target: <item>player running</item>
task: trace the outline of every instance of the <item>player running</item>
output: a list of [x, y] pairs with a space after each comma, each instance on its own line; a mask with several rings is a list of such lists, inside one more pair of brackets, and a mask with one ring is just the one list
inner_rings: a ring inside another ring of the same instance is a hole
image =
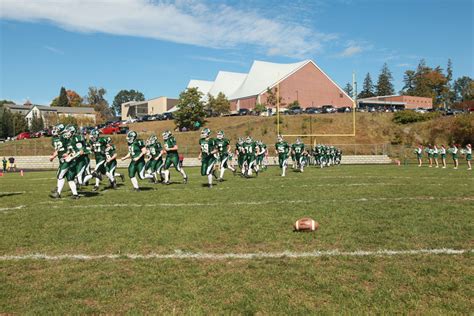
[[162, 174], [163, 164], [162, 154], [163, 149], [161, 144], [155, 135], [151, 135], [146, 142], [147, 154], [148, 160], [146, 164], [145, 169], [147, 173], [153, 175], [154, 179], [154, 183], [163, 182], [164, 178]]
[[305, 154], [306, 152], [304, 143], [302, 143], [300, 138], [296, 138], [296, 143], [291, 146], [292, 158], [293, 156], [296, 162], [296, 167], [299, 168], [300, 172], [304, 172], [305, 158]]
[[244, 176], [245, 176], [246, 172], [246, 167], [247, 169], [246, 162], [246, 155], [244, 146], [244, 142], [243, 138], [239, 138], [236, 144], [235, 153], [237, 156], [237, 162], [239, 167], [241, 171], [241, 175]]
[[258, 175], [259, 169], [257, 164], [256, 163], [256, 157], [259, 153], [259, 151], [256, 145], [256, 144], [250, 136], [247, 136], [247, 137], [244, 144], [243, 143], [243, 147], [245, 151], [245, 156], [246, 160], [245, 160], [247, 167], [247, 171], [245, 175], [243, 176], [247, 177], [251, 177], [252, 173], [252, 170], [254, 170], [256, 174], [257, 177]]
[[256, 144], [257, 144], [258, 152], [259, 152], [256, 158], [256, 163], [259, 169], [259, 170], [263, 170], [267, 169], [266, 160], [266, 158], [268, 154], [267, 146], [261, 141], [257, 141]]
[[120, 177], [123, 184], [124, 180], [124, 176], [123, 175], [116, 172], [117, 164], [117, 156], [116, 149], [115, 145], [112, 144], [112, 140], [111, 137], [106, 137], [106, 147], [105, 151], [106, 159], [105, 167], [106, 171], [106, 174], [109, 179], [111, 186], [114, 190], [117, 186], [115, 177]]
[[217, 161], [216, 155], [218, 154], [219, 150], [215, 140], [210, 137], [211, 131], [209, 128], [204, 128], [201, 132], [199, 143], [200, 147], [200, 152], [198, 158], [201, 162], [201, 176], [207, 176], [208, 180], [208, 187], [212, 189], [212, 180], [213, 176], [212, 171], [213, 173], [214, 166]]
[[174, 137], [170, 131], [165, 131], [162, 135], [164, 142], [164, 152], [166, 153], [166, 157], [164, 165], [164, 173], [165, 181], [162, 183], [169, 185], [169, 177], [170, 173], [169, 168], [173, 165], [177, 171], [181, 173], [183, 177], [183, 182], [185, 185], [188, 181], [188, 178], [184, 170], [180, 165], [179, 161], [178, 146]]
[[288, 162], [288, 155], [290, 151], [290, 147], [288, 143], [285, 141], [281, 135], [278, 135], [277, 142], [275, 145], [275, 152], [278, 156], [279, 164], [280, 169], [282, 169], [282, 173], [281, 176], [285, 178], [285, 173], [287, 168]]
[[68, 165], [64, 158], [66, 154], [67, 150], [67, 141], [62, 135], [65, 128], [66, 127], [62, 124], [55, 125], [52, 130], [52, 144], [54, 151], [48, 159], [52, 162], [57, 156], [59, 163], [57, 171], [57, 183], [56, 188], [51, 191], [52, 194], [51, 197], [56, 198], [60, 198], [61, 191], [64, 186], [66, 173], [67, 173]]
[[131, 180], [133, 186], [133, 190], [138, 192], [140, 190], [136, 176], [143, 180], [144, 179], [152, 179], [154, 176], [145, 174], [145, 162], [146, 148], [144, 142], [140, 139], [138, 139], [138, 134], [134, 131], [129, 131], [126, 136], [128, 145], [128, 154], [120, 159], [122, 160], [131, 159], [128, 169], [129, 176]]
[[218, 131], [217, 136], [215, 140], [218, 151], [219, 157], [220, 174], [218, 180], [218, 181], [222, 183], [225, 170], [226, 169], [230, 169], [234, 174], [235, 176], [236, 169], [231, 166], [229, 160], [231, 158], [231, 154], [230, 143], [229, 139], [225, 138], [225, 134], [224, 131]]
[[94, 153], [95, 159], [95, 166], [94, 170], [92, 174], [95, 178], [95, 184], [92, 191], [98, 191], [99, 189], [100, 181], [102, 180], [102, 176], [106, 174], [106, 152], [105, 154], [106, 148], [106, 140], [104, 137], [100, 137], [100, 131], [97, 129], [95, 129], [90, 132], [90, 145]]

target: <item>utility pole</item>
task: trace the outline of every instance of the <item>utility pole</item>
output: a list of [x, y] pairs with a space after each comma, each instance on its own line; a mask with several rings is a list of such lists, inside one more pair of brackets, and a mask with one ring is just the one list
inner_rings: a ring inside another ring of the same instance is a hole
[[356, 76], [355, 72], [353, 72], [352, 77], [352, 87], [353, 93], [352, 97], [354, 101], [354, 103], [357, 107], [357, 85]]

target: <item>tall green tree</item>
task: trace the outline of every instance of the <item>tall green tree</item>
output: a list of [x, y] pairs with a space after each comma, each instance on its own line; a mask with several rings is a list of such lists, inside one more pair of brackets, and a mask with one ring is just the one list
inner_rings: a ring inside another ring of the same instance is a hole
[[57, 106], [60, 107], [68, 107], [69, 105], [69, 101], [67, 95], [66, 89], [63, 87], [61, 87], [59, 96], [57, 102]]
[[348, 95], [352, 98], [353, 96], [353, 88], [351, 83], [347, 83], [344, 87], [344, 89], [343, 89], [347, 94]]
[[185, 128], [189, 130], [193, 130], [196, 125], [202, 126], [205, 122], [205, 106], [202, 100], [203, 93], [196, 88], [189, 88], [184, 91], [180, 93], [179, 99], [177, 105], [178, 110], [174, 112], [175, 122], [176, 126], [181, 129]]
[[283, 106], [282, 102], [281, 104], [282, 98], [282, 97], [277, 98], [278, 90], [278, 88], [276, 87], [272, 89], [268, 88], [267, 87], [266, 97], [267, 95], [266, 102], [267, 107], [277, 108], [276, 107], [279, 101], [280, 102], [280, 106]]
[[367, 73], [365, 77], [363, 82], [363, 86], [361, 91], [358, 96], [358, 98], [367, 98], [374, 97], [375, 95], [375, 90], [373, 82], [371, 78], [370, 73]]
[[208, 94], [208, 101], [206, 107], [206, 108], [211, 114], [213, 116], [217, 115], [218, 116], [230, 113], [230, 103], [224, 93], [220, 92], [219, 93], [216, 97], [211, 96], [213, 95]]
[[37, 114], [33, 114], [30, 127], [30, 132], [37, 132], [44, 129], [44, 123], [43, 119], [41, 115], [37, 116], [35, 115]]
[[133, 90], [120, 90], [115, 97], [113, 103], [112, 102], [112, 107], [117, 115], [121, 115], [121, 104], [124, 103], [132, 101], [144, 101], [145, 99], [144, 94], [136, 90], [131, 89]]
[[377, 96], [392, 95], [395, 93], [393, 83], [392, 84], [393, 79], [392, 75], [388, 67], [387, 63], [384, 63], [384, 64], [379, 75], [376, 87], [376, 92]]
[[455, 100], [458, 102], [463, 102], [467, 101], [474, 100], [474, 80], [466, 75], [455, 80], [453, 87], [455, 96]]
[[108, 102], [105, 98], [105, 94], [108, 92], [103, 88], [99, 88], [92, 86], [88, 88], [88, 94], [84, 98], [89, 106], [93, 107], [95, 111], [99, 114], [99, 119], [105, 121], [111, 119], [113, 116], [113, 110], [109, 106]]

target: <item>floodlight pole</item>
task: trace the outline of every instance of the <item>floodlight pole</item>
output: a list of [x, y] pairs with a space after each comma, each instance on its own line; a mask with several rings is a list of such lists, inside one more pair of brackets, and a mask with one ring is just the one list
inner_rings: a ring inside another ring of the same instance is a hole
[[277, 85], [277, 135], [280, 135], [280, 108], [279, 91], [279, 82]]

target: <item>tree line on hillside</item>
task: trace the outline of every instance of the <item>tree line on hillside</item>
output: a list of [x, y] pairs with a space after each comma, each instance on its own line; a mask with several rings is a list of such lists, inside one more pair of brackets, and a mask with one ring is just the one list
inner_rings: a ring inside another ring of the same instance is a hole
[[[427, 97], [432, 98], [434, 107], [444, 107], [465, 109], [474, 106], [474, 80], [467, 76], [463, 76], [453, 81], [452, 62], [448, 60], [446, 72], [439, 66], [433, 68], [427, 65], [423, 58], [419, 63], [416, 69], [410, 69], [405, 71], [403, 80], [404, 85], [399, 94], [410, 96]], [[393, 83], [393, 77], [386, 62], [381, 69], [376, 85], [373, 82], [370, 73], [367, 73], [364, 79], [361, 92], [356, 97], [360, 99], [378, 96], [391, 95], [395, 94]], [[352, 86], [349, 82], [344, 89], [348, 94], [352, 96]]]

